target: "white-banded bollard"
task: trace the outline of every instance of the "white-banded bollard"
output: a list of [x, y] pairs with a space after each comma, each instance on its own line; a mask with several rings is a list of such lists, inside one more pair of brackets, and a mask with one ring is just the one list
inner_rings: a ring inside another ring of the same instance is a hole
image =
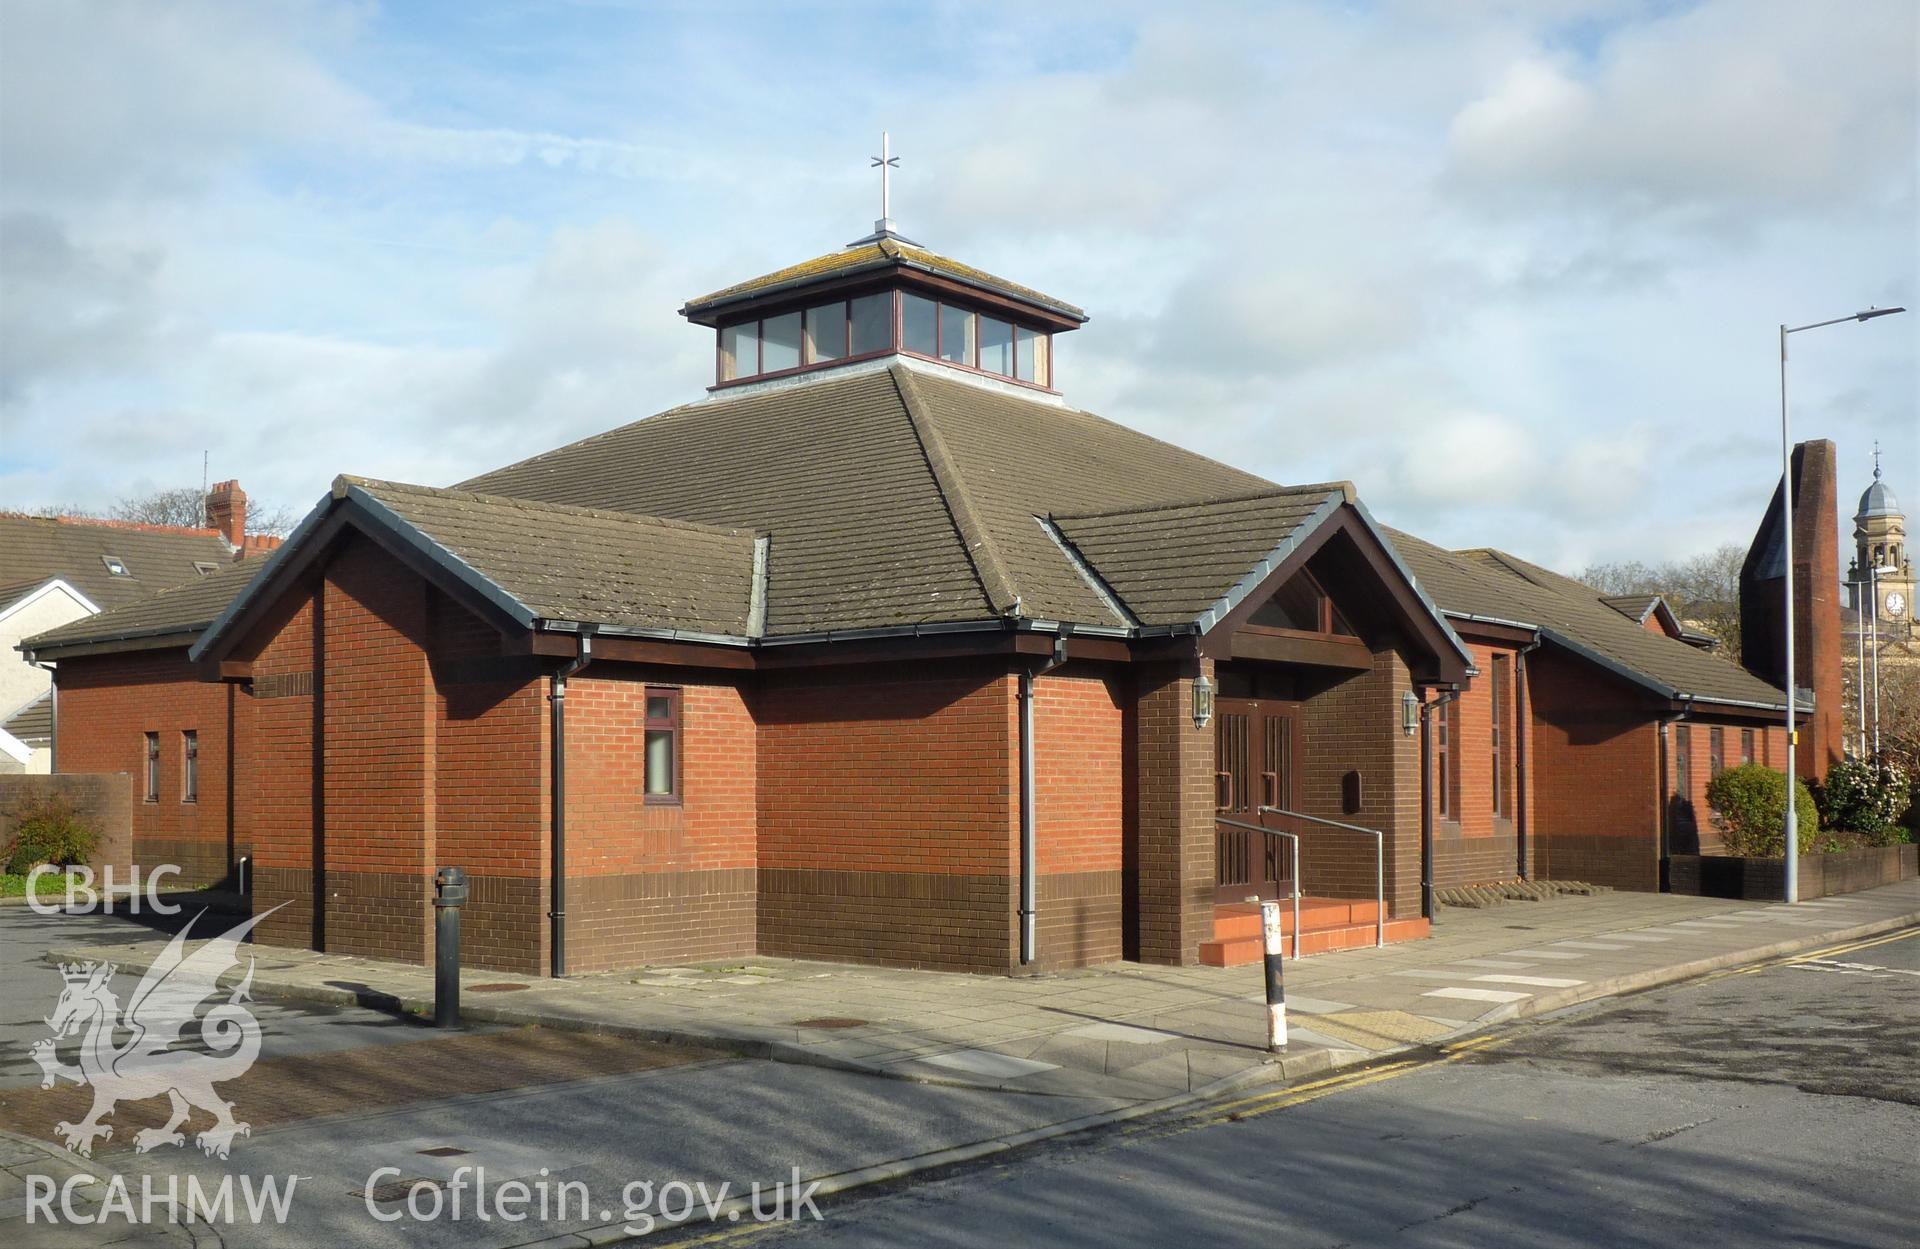
[[1260, 903], [1263, 936], [1265, 991], [1268, 1013], [1268, 1047], [1270, 1051], [1283, 1050], [1287, 1045], [1287, 1031], [1283, 976], [1284, 965], [1281, 908], [1279, 900], [1265, 900]]

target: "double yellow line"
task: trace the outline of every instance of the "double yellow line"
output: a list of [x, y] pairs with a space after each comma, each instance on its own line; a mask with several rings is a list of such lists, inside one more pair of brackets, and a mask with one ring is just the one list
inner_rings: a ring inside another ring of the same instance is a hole
[[1445, 1045], [1435, 1055], [1402, 1059], [1349, 1071], [1268, 1093], [1208, 1107], [1198, 1118], [1207, 1123], [1234, 1121], [1306, 1103], [1337, 1093], [1382, 1082], [1470, 1057], [1477, 1053], [1513, 1042], [1519, 1034], [1500, 1035], [1483, 1034]]
[[1808, 962], [1920, 937], [1920, 926], [1864, 939], [1854, 942], [1771, 960], [1750, 966], [1719, 972], [1702, 978], [1703, 982], [1736, 976], [1752, 975], [1776, 967]]

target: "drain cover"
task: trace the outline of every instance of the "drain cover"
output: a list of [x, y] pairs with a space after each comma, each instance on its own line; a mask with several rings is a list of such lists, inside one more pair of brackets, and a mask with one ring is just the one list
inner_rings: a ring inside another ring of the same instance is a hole
[[405, 1201], [416, 1187], [424, 1185], [432, 1189], [443, 1188], [441, 1181], [426, 1177], [414, 1177], [391, 1181], [363, 1190], [351, 1190], [352, 1196], [363, 1197], [376, 1203], [395, 1203]]
[[529, 987], [526, 983], [518, 983], [505, 982], [501, 983], [489, 983], [464, 986], [468, 992], [503, 992], [523, 990]]
[[820, 1029], [842, 1029], [853, 1028], [867, 1025], [870, 1021], [864, 1019], [848, 1017], [818, 1017], [793, 1021], [793, 1026]]

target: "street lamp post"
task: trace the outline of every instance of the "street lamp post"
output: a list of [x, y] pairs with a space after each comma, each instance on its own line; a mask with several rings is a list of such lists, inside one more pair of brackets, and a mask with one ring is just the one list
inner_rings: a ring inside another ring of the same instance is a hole
[[1787, 736], [1785, 827], [1784, 900], [1791, 904], [1799, 901], [1796, 783], [1797, 711], [1793, 553], [1793, 492], [1790, 465], [1791, 443], [1787, 385], [1788, 335], [1851, 321], [1860, 322], [1905, 311], [1904, 307], [1865, 310], [1851, 316], [1791, 327], [1783, 323], [1779, 327], [1780, 392], [1781, 400], [1782, 528], [1784, 567], [1786, 724]]

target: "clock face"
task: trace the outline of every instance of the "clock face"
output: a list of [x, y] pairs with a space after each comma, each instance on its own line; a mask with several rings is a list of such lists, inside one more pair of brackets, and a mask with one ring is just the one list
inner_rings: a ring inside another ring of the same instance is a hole
[[1906, 602], [1904, 594], [1898, 591], [1888, 592], [1884, 599], [1885, 607], [1889, 615], [1895, 617], [1900, 616], [1905, 612]]

